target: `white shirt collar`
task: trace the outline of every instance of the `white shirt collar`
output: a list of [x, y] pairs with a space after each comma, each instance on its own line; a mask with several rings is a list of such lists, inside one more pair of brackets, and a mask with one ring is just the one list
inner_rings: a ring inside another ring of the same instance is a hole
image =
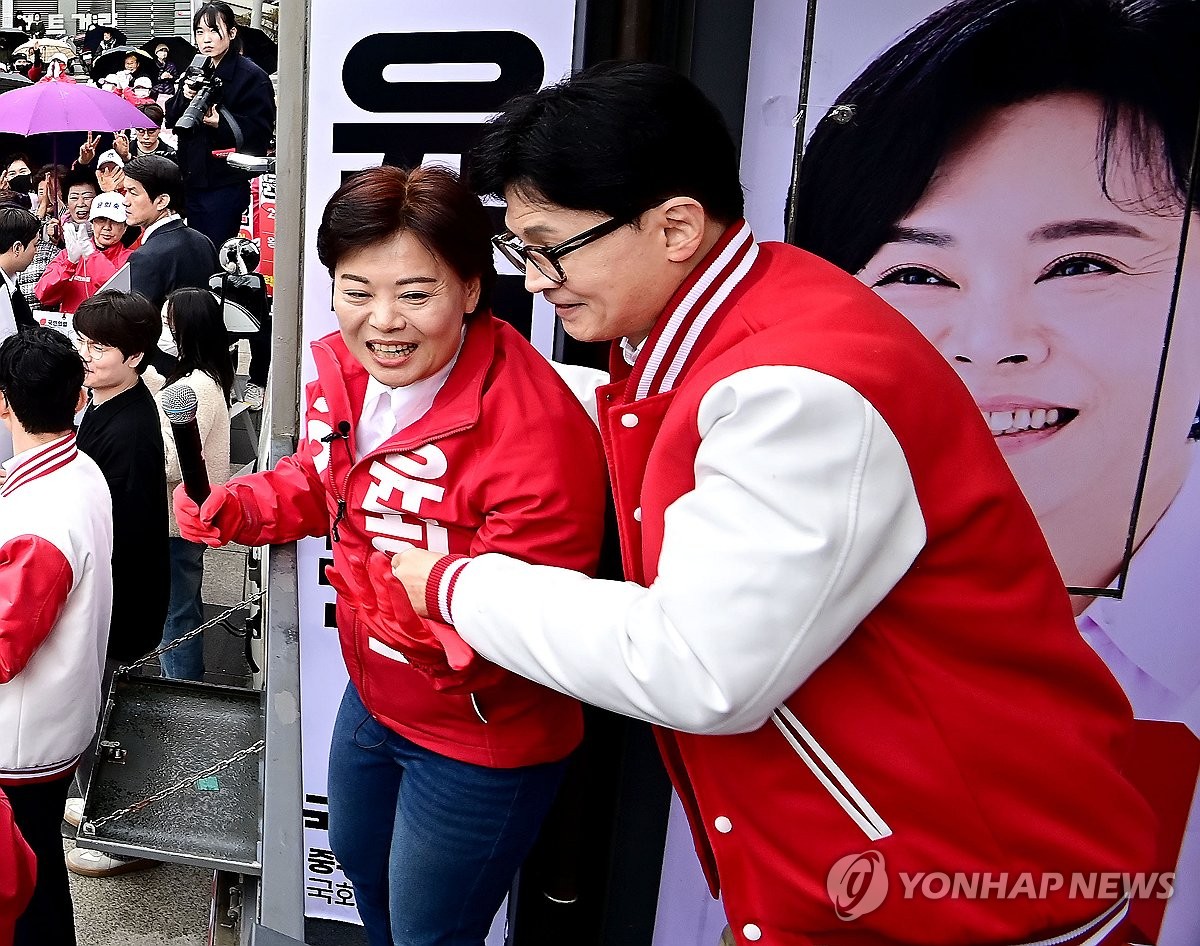
[[356, 446], [359, 457], [367, 455], [398, 433], [419, 420], [428, 412], [456, 363], [466, 331], [464, 326], [458, 350], [445, 366], [433, 375], [405, 386], [392, 388], [369, 376], [362, 409], [356, 429]]
[[174, 220], [180, 219], [179, 214], [171, 212], [162, 218], [147, 226], [143, 232], [142, 238], [143, 244], [150, 236], [150, 235], [163, 225]]
[[624, 359], [629, 366], [634, 366], [645, 344], [645, 339], [641, 342], [635, 345], [631, 343], [627, 337], [620, 338], [620, 348]]

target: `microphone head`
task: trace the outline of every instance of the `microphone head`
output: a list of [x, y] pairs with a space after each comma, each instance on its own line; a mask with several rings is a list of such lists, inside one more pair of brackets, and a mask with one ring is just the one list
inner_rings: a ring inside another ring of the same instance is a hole
[[164, 413], [171, 424], [176, 425], [187, 424], [195, 419], [198, 408], [198, 398], [193, 388], [182, 382], [177, 382], [161, 390], [160, 400]]

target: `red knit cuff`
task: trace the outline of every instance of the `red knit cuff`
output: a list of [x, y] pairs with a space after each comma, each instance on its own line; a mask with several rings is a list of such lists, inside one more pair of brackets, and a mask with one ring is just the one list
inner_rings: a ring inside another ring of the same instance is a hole
[[454, 587], [462, 570], [471, 560], [467, 555], [445, 555], [436, 562], [427, 579], [425, 594], [425, 602], [428, 615], [432, 618], [452, 625], [452, 600]]

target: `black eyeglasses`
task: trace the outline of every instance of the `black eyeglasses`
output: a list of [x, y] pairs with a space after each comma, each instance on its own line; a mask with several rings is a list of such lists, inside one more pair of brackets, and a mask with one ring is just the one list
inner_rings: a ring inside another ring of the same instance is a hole
[[559, 262], [564, 256], [593, 242], [631, 223], [635, 218], [613, 218], [578, 234], [554, 246], [527, 245], [508, 230], [492, 238], [493, 245], [523, 274], [531, 263], [540, 274], [557, 284], [563, 284], [567, 278]]

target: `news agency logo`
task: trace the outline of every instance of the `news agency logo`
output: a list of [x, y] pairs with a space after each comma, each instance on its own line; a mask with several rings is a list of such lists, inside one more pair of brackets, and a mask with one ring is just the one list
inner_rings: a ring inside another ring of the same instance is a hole
[[827, 891], [838, 918], [844, 921], [852, 921], [873, 911], [881, 905], [888, 892], [889, 882], [883, 855], [874, 849], [865, 852], [846, 856], [835, 862], [827, 877]]
[[[901, 872], [897, 875], [901, 885], [903, 899], [944, 899], [989, 900], [1044, 899], [1063, 890], [1068, 899], [1080, 898], [1115, 901], [1127, 896], [1131, 899], [1169, 899], [1174, 893], [1175, 874], [1171, 872], [1136, 873], [1104, 872], [1062, 874], [1054, 872], [1034, 873], [946, 872]], [[875, 849], [848, 855], [835, 862], [827, 877], [827, 892], [839, 920], [853, 921], [878, 909], [888, 894], [890, 881], [883, 854]]]

